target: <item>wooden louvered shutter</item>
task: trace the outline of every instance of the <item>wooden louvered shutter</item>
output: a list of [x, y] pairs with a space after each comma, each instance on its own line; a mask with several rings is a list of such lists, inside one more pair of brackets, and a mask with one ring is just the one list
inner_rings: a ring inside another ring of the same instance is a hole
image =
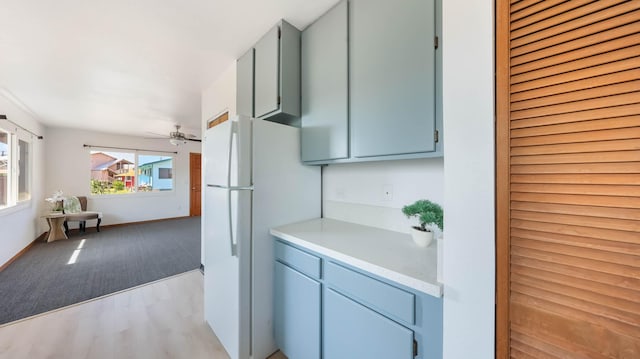
[[497, 358], [640, 358], [640, 1], [534, 0], [498, 0], [496, 25], [497, 113], [497, 301], [496, 342]]

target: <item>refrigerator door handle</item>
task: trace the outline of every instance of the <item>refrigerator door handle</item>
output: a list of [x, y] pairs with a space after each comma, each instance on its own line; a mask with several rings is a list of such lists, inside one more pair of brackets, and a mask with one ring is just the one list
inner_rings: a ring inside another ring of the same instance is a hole
[[232, 164], [233, 150], [233, 146], [234, 138], [237, 138], [237, 136], [233, 136], [238, 133], [237, 127], [237, 123], [234, 121], [232, 121], [229, 133], [230, 137], [228, 142], [229, 146], [228, 148], [227, 169], [227, 178], [226, 180], [227, 186], [231, 186], [231, 176]]
[[235, 257], [238, 257], [237, 248], [237, 243], [234, 239], [233, 227], [232, 206], [232, 200], [231, 196], [232, 190], [228, 190], [227, 193], [228, 199], [227, 201], [228, 205], [229, 233], [231, 255]]

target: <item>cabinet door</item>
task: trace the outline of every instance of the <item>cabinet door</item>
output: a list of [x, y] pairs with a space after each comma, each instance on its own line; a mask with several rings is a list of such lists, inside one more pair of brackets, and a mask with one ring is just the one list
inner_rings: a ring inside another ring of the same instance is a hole
[[320, 319], [321, 311], [320, 303], [321, 297], [321, 284], [277, 261], [275, 267], [275, 334], [276, 342], [280, 349], [289, 359], [320, 358], [320, 333], [321, 323]]
[[237, 114], [246, 116], [253, 117], [253, 106], [254, 94], [253, 90], [254, 80], [254, 51], [252, 47], [250, 50], [237, 60], [237, 87], [236, 110]]
[[264, 35], [254, 47], [255, 51], [255, 96], [254, 109], [255, 117], [259, 117], [278, 110], [279, 106], [278, 98], [279, 94], [279, 26], [274, 26], [268, 33]]
[[324, 302], [323, 355], [324, 359], [362, 358], [373, 359], [386, 359], [390, 358], [399, 359], [413, 359], [413, 331], [373, 311], [330, 289], [325, 290]]
[[408, 0], [400, 2], [384, 0], [351, 0], [349, 9], [350, 47], [350, 110], [352, 153], [353, 157], [365, 157], [430, 152], [435, 150], [434, 132], [435, 128], [435, 58], [434, 40], [435, 32], [434, 2], [430, 0]]
[[303, 31], [301, 56], [302, 66], [301, 84], [302, 106], [301, 133], [302, 161], [317, 161], [348, 158], [348, 28], [347, 0], [344, 0]]

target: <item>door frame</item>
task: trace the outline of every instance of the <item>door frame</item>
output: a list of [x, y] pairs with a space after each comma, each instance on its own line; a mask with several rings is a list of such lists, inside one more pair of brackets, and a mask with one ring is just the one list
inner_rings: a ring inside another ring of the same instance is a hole
[[496, 358], [508, 358], [510, 353], [509, 299], [510, 289], [510, 152], [510, 43], [510, 2], [506, 0], [496, 0], [495, 33], [495, 106], [496, 110], [495, 135], [496, 166], [495, 170], [496, 192], [496, 288], [495, 348]]

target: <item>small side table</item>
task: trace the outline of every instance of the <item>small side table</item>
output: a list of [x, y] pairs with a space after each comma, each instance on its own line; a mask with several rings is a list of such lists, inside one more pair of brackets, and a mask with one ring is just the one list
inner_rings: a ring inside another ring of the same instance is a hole
[[66, 215], [60, 212], [50, 212], [42, 217], [46, 218], [49, 226], [49, 231], [45, 242], [50, 242], [62, 239], [68, 239], [63, 227], [66, 217]]

